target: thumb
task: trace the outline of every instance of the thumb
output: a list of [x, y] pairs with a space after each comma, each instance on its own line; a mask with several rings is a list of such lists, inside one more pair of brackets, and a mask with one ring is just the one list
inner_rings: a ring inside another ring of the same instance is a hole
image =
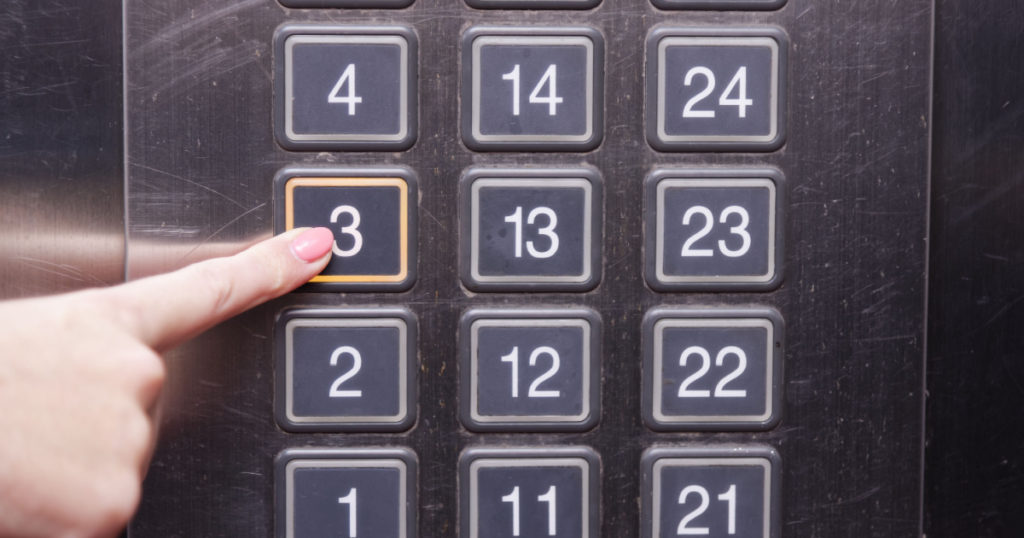
[[224, 320], [294, 289], [322, 271], [329, 261], [334, 236], [328, 228], [299, 228], [265, 240], [233, 256], [206, 260], [167, 274], [150, 277], [104, 290], [116, 310], [126, 315], [124, 321], [131, 332], [143, 342], [159, 351], [169, 349]]

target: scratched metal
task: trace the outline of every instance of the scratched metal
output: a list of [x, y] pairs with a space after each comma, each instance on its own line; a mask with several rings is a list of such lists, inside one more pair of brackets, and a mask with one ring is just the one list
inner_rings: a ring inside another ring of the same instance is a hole
[[0, 298], [25, 297], [113, 283], [123, 280], [124, 256], [124, 210], [121, 139], [122, 100], [121, 91], [120, 1], [104, 0], [87, 3], [71, 0], [40, 2], [32, 0], [6, 0], [0, 8], [0, 131]]
[[[639, 456], [646, 447], [665, 444], [762, 443], [777, 447], [783, 459], [782, 529], [785, 536], [911, 536], [920, 535], [924, 320], [932, 0], [790, 0], [782, 10], [769, 12], [666, 12], [640, 0], [608, 1], [587, 12], [476, 11], [455, 0], [420, 0], [405, 10], [288, 10], [269, 0], [226, 2], [130, 0], [126, 6], [127, 82], [128, 271], [134, 277], [236, 249], [271, 232], [271, 182], [276, 171], [289, 164], [332, 163], [345, 166], [407, 165], [420, 177], [419, 279], [410, 291], [396, 294], [295, 294], [230, 321], [170, 357], [165, 422], [140, 511], [131, 528], [132, 536], [270, 536], [274, 517], [273, 457], [288, 446], [409, 446], [419, 457], [420, 536], [455, 536], [458, 452], [474, 445], [584, 444], [601, 454], [601, 530], [603, 537], [626, 538], [639, 535]], [[300, 21], [354, 24], [404, 23], [416, 29], [420, 44], [420, 134], [411, 150], [397, 153], [284, 152], [273, 140], [271, 38], [278, 24]], [[418, 423], [403, 434], [287, 434], [274, 426], [270, 329], [274, 313], [287, 305], [406, 305], [419, 316], [421, 373]], [[605, 177], [604, 280], [593, 292], [579, 294], [466, 294], [457, 277], [457, 180], [469, 165], [596, 166]], [[457, 421], [456, 329], [459, 315], [468, 307], [512, 304], [580, 305], [597, 309], [604, 323], [601, 424], [592, 431], [575, 434], [477, 434], [462, 430]], [[601, 30], [606, 40], [604, 142], [589, 153], [472, 153], [462, 145], [459, 134], [458, 35], [474, 24], [587, 25]], [[790, 35], [788, 141], [780, 151], [762, 154], [658, 153], [645, 144], [643, 125], [643, 54], [645, 33], [655, 25], [778, 25]], [[655, 433], [643, 428], [640, 411], [639, 330], [643, 312], [659, 305], [748, 305], [776, 306], [787, 320], [784, 417], [777, 429], [761, 433]], [[785, 284], [773, 293], [654, 293], [642, 283], [642, 180], [654, 167], [776, 165], [788, 178]]]

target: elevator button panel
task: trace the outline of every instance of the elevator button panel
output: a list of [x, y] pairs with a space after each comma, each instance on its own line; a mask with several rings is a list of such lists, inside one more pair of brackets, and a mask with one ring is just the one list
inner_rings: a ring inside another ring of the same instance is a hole
[[288, 309], [278, 317], [275, 333], [278, 346], [276, 370], [277, 379], [276, 412], [279, 425], [288, 431], [403, 431], [415, 422], [417, 366], [416, 354], [417, 324], [412, 313], [404, 309], [338, 309]]
[[407, 27], [367, 27], [288, 25], [280, 28], [275, 37], [276, 71], [276, 137], [281, 145], [291, 150], [340, 149], [400, 150], [411, 146], [416, 137], [417, 113], [417, 44], [414, 32]]
[[784, 217], [782, 199], [782, 175], [777, 170], [708, 169], [704, 170], [658, 170], [646, 179], [645, 226], [646, 230], [645, 271], [648, 286], [661, 291], [712, 290], [767, 290], [777, 287], [782, 279]]
[[332, 230], [335, 236], [332, 259], [323, 272], [311, 280], [306, 289], [399, 291], [409, 288], [415, 279], [417, 185], [414, 174], [406, 169], [360, 169], [288, 168], [279, 173], [275, 182], [277, 232], [303, 227], [323, 226]]
[[277, 537], [310, 538], [328, 536], [351, 538], [370, 536], [412, 538], [416, 536], [417, 461], [413, 451], [401, 448], [363, 449], [289, 449], [280, 454], [276, 463], [276, 494], [278, 498]]
[[780, 536], [779, 521], [780, 464], [778, 455], [772, 448], [756, 446], [687, 447], [654, 447], [644, 453], [642, 467], [642, 538], [666, 538], [684, 535], [698, 535], [719, 538], [738, 536], [754, 538], [775, 538]]
[[548, 151], [588, 150], [598, 146], [602, 136], [603, 37], [592, 28], [554, 28], [540, 27], [516, 28], [477, 27], [465, 32], [462, 43], [463, 65], [462, 129], [465, 145], [476, 150], [523, 150]]
[[773, 29], [687, 29], [663, 27], [650, 32], [647, 42], [647, 90], [646, 124], [648, 143], [662, 151], [772, 150], [778, 148], [785, 139], [785, 98], [784, 83], [786, 40], [783, 32]]
[[720, 309], [663, 308], [650, 311], [644, 318], [643, 395], [645, 424], [658, 431], [767, 429], [778, 423], [782, 403], [781, 388], [784, 328], [781, 315], [773, 309]]
[[460, 416], [465, 428], [480, 431], [576, 431], [589, 429], [597, 423], [600, 414], [599, 393], [601, 346], [601, 322], [596, 312], [588, 309], [481, 309], [468, 311], [460, 323]]
[[567, 447], [497, 448], [475, 447], [465, 450], [460, 459], [459, 482], [460, 506], [460, 536], [471, 538], [510, 538], [516, 536], [570, 536], [582, 538], [596, 538], [599, 534], [599, 459], [591, 449], [584, 447]]
[[596, 171], [590, 169], [510, 170], [472, 169], [464, 176], [461, 183], [461, 270], [463, 283], [472, 290], [536, 291], [541, 290], [581, 291], [593, 288], [600, 279], [602, 183]]

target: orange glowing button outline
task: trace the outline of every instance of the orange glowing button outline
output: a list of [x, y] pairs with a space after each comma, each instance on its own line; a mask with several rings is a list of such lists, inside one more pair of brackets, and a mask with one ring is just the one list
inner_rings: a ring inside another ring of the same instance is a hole
[[316, 275], [309, 282], [356, 283], [395, 283], [404, 281], [409, 273], [408, 232], [409, 219], [408, 208], [408, 196], [409, 188], [405, 179], [400, 177], [294, 177], [287, 180], [285, 187], [285, 230], [294, 229], [294, 190], [299, 187], [397, 187], [400, 195], [399, 223], [400, 268], [398, 274], [370, 275]]

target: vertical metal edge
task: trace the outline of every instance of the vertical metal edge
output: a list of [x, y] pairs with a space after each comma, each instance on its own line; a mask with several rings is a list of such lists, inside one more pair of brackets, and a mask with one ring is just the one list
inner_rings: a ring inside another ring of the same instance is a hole
[[931, 0], [930, 7], [931, 11], [928, 48], [927, 127], [925, 150], [925, 207], [924, 216], [925, 220], [924, 255], [923, 293], [921, 339], [922, 340], [919, 410], [919, 452], [917, 530], [917, 535], [924, 538], [925, 502], [925, 492], [926, 450], [928, 426], [927, 415], [929, 336], [930, 275], [932, 248], [931, 242], [932, 228], [933, 165], [934, 143], [936, 33], [937, 15], [936, 0]]

